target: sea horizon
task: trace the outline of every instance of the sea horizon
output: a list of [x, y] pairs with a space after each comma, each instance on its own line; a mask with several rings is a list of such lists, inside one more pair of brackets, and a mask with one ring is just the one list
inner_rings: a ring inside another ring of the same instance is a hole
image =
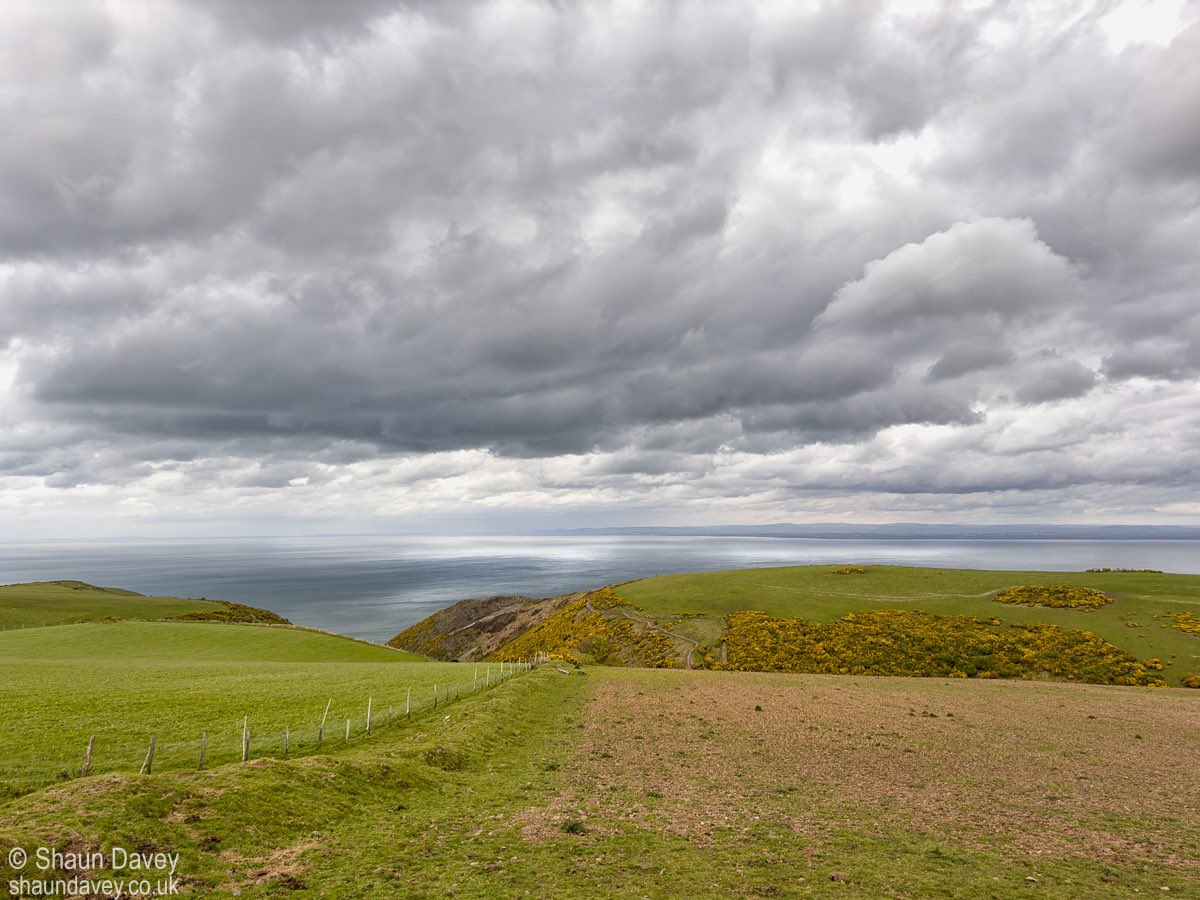
[[1151, 568], [1184, 574], [1200, 574], [1200, 539], [1184, 538], [921, 536], [851, 537], [625, 534], [393, 535], [339, 535], [122, 538], [0, 541], [0, 583], [55, 580], [76, 580], [153, 595], [223, 599], [272, 609], [299, 625], [326, 629], [373, 641], [384, 641], [422, 618], [461, 599], [506, 594], [542, 597], [673, 572], [816, 564], [901, 565], [1002, 570], [1077, 571], [1098, 567]]

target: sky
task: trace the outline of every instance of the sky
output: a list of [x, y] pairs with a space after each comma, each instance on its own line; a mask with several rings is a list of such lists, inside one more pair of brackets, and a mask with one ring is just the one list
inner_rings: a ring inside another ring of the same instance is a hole
[[6, 0], [0, 7], [0, 537], [500, 530], [621, 525], [798, 522], [1200, 523], [1200, 2], [512, 2], [348, 0]]

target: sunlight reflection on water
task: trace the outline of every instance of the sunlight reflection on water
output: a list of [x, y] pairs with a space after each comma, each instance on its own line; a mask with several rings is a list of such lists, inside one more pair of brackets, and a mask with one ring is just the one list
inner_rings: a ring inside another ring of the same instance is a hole
[[546, 596], [635, 578], [671, 572], [763, 566], [836, 563], [923, 565], [951, 567], [1080, 571], [1095, 566], [1149, 568], [1200, 574], [1200, 540], [1157, 540], [843, 539], [667, 536], [413, 537], [406, 536], [25, 543], [0, 543], [0, 583], [68, 578], [155, 594], [222, 598], [270, 608], [299, 624], [325, 628], [373, 640], [384, 640], [430, 613], [459, 599], [505, 593]]

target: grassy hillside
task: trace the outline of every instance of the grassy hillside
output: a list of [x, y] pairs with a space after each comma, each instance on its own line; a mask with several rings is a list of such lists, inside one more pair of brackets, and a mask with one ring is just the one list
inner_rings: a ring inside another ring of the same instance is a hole
[[208, 733], [210, 764], [225, 763], [239, 756], [243, 717], [249, 716], [253, 755], [281, 754], [285, 725], [292, 730], [292, 752], [311, 752], [325, 704], [332, 700], [325, 740], [344, 741], [345, 718], [351, 717], [355, 736], [364, 730], [367, 699], [372, 698], [376, 728], [386, 723], [388, 706], [402, 712], [410, 689], [415, 707], [431, 705], [436, 684], [444, 702], [447, 685], [460, 692], [473, 686], [474, 667], [427, 663], [412, 655], [343, 637], [285, 627], [178, 622], [118, 622], [17, 630], [0, 633], [0, 655], [4, 672], [0, 692], [5, 725], [0, 734], [0, 796], [28, 790], [79, 770], [89, 736], [95, 734], [94, 771], [138, 771], [151, 736], [157, 737], [156, 766], [160, 768], [196, 767], [202, 731]]
[[221, 607], [216, 601], [160, 597], [151, 597], [115, 588], [103, 588], [76, 581], [54, 581], [0, 586], [0, 630], [62, 624], [112, 617], [128, 619], [160, 619], [189, 613], [215, 611]]
[[77, 581], [52, 581], [0, 586], [0, 631], [14, 629], [87, 622], [110, 619], [156, 620], [181, 617], [230, 621], [256, 621], [282, 623], [288, 621], [273, 613], [225, 601], [166, 597], [148, 597], [128, 590], [100, 587]]
[[[184, 890], [203, 896], [506, 896], [609, 897], [613, 891], [644, 897], [717, 896], [1123, 897], [1140, 894], [1200, 897], [1200, 782], [1188, 776], [1200, 747], [1200, 695], [1183, 691], [1050, 684], [597, 669], [565, 675], [548, 666], [368, 740], [301, 759], [234, 764], [203, 772], [103, 776], [30, 794], [0, 806], [0, 851], [12, 846], [147, 846], [180, 854]], [[0, 882], [14, 877], [0, 852]]]
[[[836, 574], [837, 566], [801, 566], [668, 575], [618, 585], [616, 593], [677, 632], [707, 643], [719, 641], [729, 614], [745, 610], [759, 610], [778, 617], [795, 617], [825, 623], [847, 614], [886, 609], [921, 610], [936, 615], [970, 615], [1013, 623], [1031, 621], [1090, 631], [1139, 658], [1158, 657], [1166, 664], [1165, 677], [1176, 684], [1181, 673], [1200, 671], [1200, 637], [1171, 627], [1173, 613], [1200, 612], [1200, 576], [1138, 573], [1068, 573], [967, 570], [869, 566], [863, 574]], [[1010, 605], [993, 601], [993, 593], [1020, 584], [1064, 584], [1094, 588], [1117, 598], [1099, 609], [1063, 609]]]

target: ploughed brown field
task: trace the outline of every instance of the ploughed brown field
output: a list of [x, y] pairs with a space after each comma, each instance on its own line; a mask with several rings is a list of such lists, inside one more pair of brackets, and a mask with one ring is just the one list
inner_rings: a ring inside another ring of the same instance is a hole
[[[1038, 858], [1087, 859], [1113, 867], [1099, 878], [1119, 882], [1122, 870], [1156, 869], [1179, 877], [1174, 894], [1200, 892], [1200, 700], [1184, 691], [1055, 683], [659, 671], [607, 670], [591, 681], [580, 735], [558, 796], [548, 806], [522, 814], [524, 833], [530, 839], [552, 838], [573, 820], [596, 837], [648, 830], [723, 852], [737, 843], [756, 848], [744, 865], [774, 854], [764, 832], [801, 839], [814, 854], [814, 872], [774, 873], [770, 884], [797, 887], [831, 866], [825, 843], [848, 832], [885, 838], [892, 829], [920, 832], [954, 850], [997, 852], [1038, 879]], [[853, 882], [854, 872], [832, 873]]]

